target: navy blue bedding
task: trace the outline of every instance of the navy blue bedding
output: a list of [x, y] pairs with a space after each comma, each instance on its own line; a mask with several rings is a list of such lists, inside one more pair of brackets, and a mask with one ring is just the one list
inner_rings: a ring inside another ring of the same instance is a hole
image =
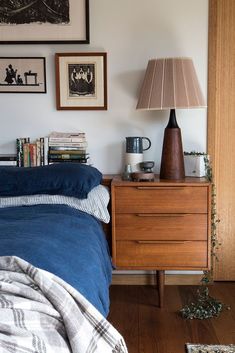
[[112, 267], [107, 244], [101, 223], [92, 216], [81, 211], [76, 210], [64, 205], [36, 205], [38, 206], [20, 207], [13, 207], [0, 209], [0, 256], [10, 255], [21, 257], [35, 266], [55, 274], [70, 284], [79, 291], [106, 317], [109, 309], [109, 285], [111, 281], [111, 275]]
[[62, 195], [76, 197], [83, 199], [87, 198], [88, 193], [96, 186], [100, 184], [102, 177], [101, 172], [94, 167], [80, 163], [71, 163], [67, 162], [65, 163], [61, 163], [35, 167], [34, 168], [28, 167], [21, 168], [9, 166], [0, 166], [0, 196], [17, 196], [28, 195], [43, 194]]

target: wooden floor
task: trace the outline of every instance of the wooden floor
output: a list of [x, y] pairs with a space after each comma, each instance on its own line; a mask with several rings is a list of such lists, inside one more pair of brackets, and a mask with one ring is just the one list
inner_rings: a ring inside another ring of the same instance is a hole
[[207, 320], [188, 320], [182, 319], [178, 313], [179, 309], [195, 297], [196, 290], [197, 286], [165, 286], [165, 307], [162, 309], [157, 308], [158, 300], [155, 288], [152, 286], [121, 286], [117, 285], [111, 286], [111, 304], [110, 313], [108, 319], [118, 330], [123, 336], [126, 342], [129, 353], [184, 353], [184, 346], [186, 342], [196, 343], [219, 344], [235, 344], [235, 283], [217, 283], [210, 286], [210, 295], [231, 306], [231, 310], [227, 310], [222, 313], [219, 318]]

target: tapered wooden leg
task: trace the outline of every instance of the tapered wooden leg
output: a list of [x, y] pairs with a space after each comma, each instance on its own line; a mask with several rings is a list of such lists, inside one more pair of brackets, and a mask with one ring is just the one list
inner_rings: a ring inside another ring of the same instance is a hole
[[163, 308], [164, 304], [164, 291], [165, 275], [165, 271], [163, 270], [159, 270], [161, 271], [156, 271], [156, 276], [158, 289], [159, 301], [159, 307], [162, 308]]

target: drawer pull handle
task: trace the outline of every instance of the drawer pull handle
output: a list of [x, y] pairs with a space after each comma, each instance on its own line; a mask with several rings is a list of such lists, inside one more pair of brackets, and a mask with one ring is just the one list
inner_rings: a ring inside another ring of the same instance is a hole
[[164, 187], [144, 186], [137, 186], [136, 188], [140, 190], [183, 190], [186, 188], [182, 187], [170, 187], [166, 186]]
[[172, 214], [174, 213], [170, 214], [156, 214], [152, 213], [154, 214], [148, 213], [142, 213], [140, 214], [136, 214], [137, 217], [183, 217], [191, 215], [189, 214]]
[[172, 241], [168, 240], [170, 241], [153, 240], [137, 240], [135, 241], [139, 244], [165, 244], [169, 245], [173, 244], [171, 245], [178, 244], [183, 244], [191, 242], [192, 241]]

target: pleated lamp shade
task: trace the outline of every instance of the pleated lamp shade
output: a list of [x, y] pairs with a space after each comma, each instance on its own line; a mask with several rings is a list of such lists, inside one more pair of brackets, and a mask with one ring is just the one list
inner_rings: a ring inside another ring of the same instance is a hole
[[144, 110], [163, 110], [170, 109], [170, 116], [168, 124], [165, 129], [163, 142], [160, 175], [160, 179], [183, 179], [185, 175], [183, 148], [181, 135], [181, 131], [177, 123], [175, 109], [200, 108], [206, 107], [205, 101], [199, 84], [193, 63], [192, 58], [164, 58], [162, 59], [153, 59], [148, 62], [144, 80], [136, 108]]
[[161, 110], [179, 108], [177, 109], [198, 108], [206, 107], [205, 101], [200, 87], [192, 59], [190, 58], [163, 58], [159, 59], [153, 59], [148, 62], [144, 80], [137, 104], [137, 109], [152, 110]]

